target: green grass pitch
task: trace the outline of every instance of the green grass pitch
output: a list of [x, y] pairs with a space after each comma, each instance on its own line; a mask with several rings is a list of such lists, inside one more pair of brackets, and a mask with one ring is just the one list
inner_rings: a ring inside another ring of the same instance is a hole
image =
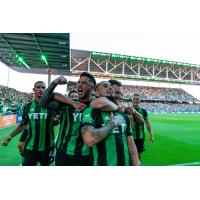
[[[150, 144], [149, 139], [149, 135], [146, 129], [145, 151], [142, 155], [142, 166], [159, 166], [176, 165], [180, 164], [192, 166], [200, 166], [200, 114], [158, 114], [156, 115], [150, 115], [149, 119], [151, 123], [155, 139], [155, 144]], [[19, 139], [20, 135], [14, 137], [7, 147], [0, 146], [0, 166], [17, 166], [21, 164], [21, 158], [17, 146]], [[0, 141], [15, 128], [16, 127], [8, 127], [10, 128], [0, 129]]]

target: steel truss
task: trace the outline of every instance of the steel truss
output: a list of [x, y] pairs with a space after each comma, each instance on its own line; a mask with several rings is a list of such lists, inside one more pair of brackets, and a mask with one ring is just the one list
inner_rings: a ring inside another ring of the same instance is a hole
[[82, 58], [74, 57], [71, 54], [71, 68], [70, 70], [72, 75], [77, 75], [84, 71], [90, 72], [96, 76], [105, 77], [116, 77], [128, 79], [136, 79], [158, 81], [171, 82], [200, 85], [200, 68], [198, 67], [189, 68], [185, 66], [176, 66], [172, 64], [165, 64], [159, 62], [155, 63], [151, 63], [144, 61], [131, 61], [127, 58], [121, 59], [114, 59], [110, 57], [101, 58], [97, 58], [90, 56]]

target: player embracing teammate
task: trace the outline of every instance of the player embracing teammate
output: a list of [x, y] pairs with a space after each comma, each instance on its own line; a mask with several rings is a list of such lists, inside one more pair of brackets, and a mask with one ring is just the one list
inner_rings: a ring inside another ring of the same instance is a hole
[[[36, 165], [37, 161], [44, 165], [49, 165], [49, 156], [50, 152], [54, 146], [53, 141], [53, 118], [58, 112], [60, 116], [59, 118], [60, 126], [56, 144], [55, 166], [90, 166], [94, 165], [103, 166], [126, 166], [131, 165], [138, 166], [139, 164], [137, 149], [133, 138], [135, 130], [134, 123], [144, 123], [143, 117], [133, 108], [125, 108], [123, 104], [122, 84], [115, 80], [103, 81], [96, 85], [96, 80], [89, 72], [83, 72], [80, 76], [77, 86], [77, 91], [70, 92], [74, 94], [77, 98], [69, 98], [53, 91], [59, 85], [67, 84], [67, 80], [62, 76], [54, 80], [46, 90], [43, 83], [37, 83], [35, 87], [42, 88], [38, 100], [29, 105], [24, 112], [24, 122], [26, 126], [29, 122], [29, 135], [25, 147], [25, 161], [22, 165]], [[45, 116], [37, 113], [42, 110], [53, 114], [49, 122]], [[2, 144], [6, 145], [10, 138], [21, 131], [21, 129], [4, 140]], [[45, 155], [37, 153], [44, 149], [48, 150]], [[41, 120], [39, 126], [37, 126], [37, 120]], [[34, 117], [33, 121], [31, 117]]]

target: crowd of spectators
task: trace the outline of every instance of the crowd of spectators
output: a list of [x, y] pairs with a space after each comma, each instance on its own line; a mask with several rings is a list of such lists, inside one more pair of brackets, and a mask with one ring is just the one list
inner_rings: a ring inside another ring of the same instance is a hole
[[[200, 101], [181, 89], [163, 88], [150, 87], [138, 86], [124, 86], [123, 89], [124, 98], [127, 105], [131, 106], [131, 100], [134, 93], [140, 94], [142, 101], [141, 106], [149, 112], [152, 113], [164, 113], [185, 112], [200, 112], [200, 105], [194, 102]], [[22, 112], [24, 106], [28, 99], [28, 93], [21, 92], [16, 90], [15, 89], [0, 85], [0, 115], [18, 113]], [[74, 90], [77, 86], [77, 82], [68, 82], [68, 91]]]
[[28, 99], [28, 93], [24, 93], [16, 90], [15, 89], [0, 85], [0, 115], [4, 115], [9, 114], [18, 113], [22, 112], [24, 106]]
[[191, 95], [186, 92], [182, 89], [168, 88], [148, 87], [144, 86], [124, 86], [124, 98], [126, 99], [130, 99], [133, 95], [135, 93], [140, 94], [141, 98], [144, 100], [155, 100], [174, 101], [189, 101], [193, 102], [198, 100]]
[[[200, 105], [196, 104], [174, 103], [167, 102], [167, 103], [156, 102], [154, 103], [147, 102], [143, 102], [139, 105], [143, 108], [149, 112], [147, 113], [200, 113]], [[131, 106], [132, 103], [129, 101], [130, 102], [126, 102], [126, 106]]]
[[[143, 86], [129, 86], [125, 85], [127, 86], [123, 86], [123, 90], [124, 98], [125, 99], [127, 103], [125, 104], [130, 105], [131, 105], [132, 96], [136, 93], [140, 95], [142, 100], [147, 102], [145, 102], [141, 103], [141, 107], [142, 107], [151, 113], [162, 113], [193, 112], [200, 112], [200, 105], [196, 104], [199, 100], [195, 98], [182, 89], [168, 88], [151, 87]], [[70, 82], [72, 81], [68, 82], [68, 91], [76, 89], [78, 83], [74, 82]], [[151, 101], [153, 100], [154, 102]]]

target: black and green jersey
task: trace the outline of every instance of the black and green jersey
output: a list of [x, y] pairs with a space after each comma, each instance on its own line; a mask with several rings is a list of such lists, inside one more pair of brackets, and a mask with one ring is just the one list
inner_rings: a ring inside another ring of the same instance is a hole
[[54, 146], [54, 140], [53, 121], [55, 116], [55, 112], [52, 112], [51, 110], [40, 107], [36, 101], [34, 100], [26, 105], [24, 108], [23, 114], [22, 118], [28, 126], [28, 136], [26, 140], [25, 147], [25, 148], [29, 150], [40, 151], [44, 151], [48, 150]]
[[[78, 110], [74, 109], [74, 107], [66, 105], [62, 107], [62, 114], [61, 118], [60, 129], [57, 142], [56, 147], [58, 151], [64, 151], [66, 154], [71, 155], [81, 155], [85, 156], [86, 155], [90, 155], [90, 148], [89, 148], [84, 144], [80, 131], [80, 126], [82, 113], [83, 111]], [[91, 101], [87, 101], [89, 102], [83, 103], [88, 107]]]
[[[94, 159], [94, 165], [99, 166], [125, 166], [130, 165], [129, 160], [129, 154], [127, 142], [127, 136], [132, 136], [132, 132], [130, 128], [130, 122], [126, 114], [114, 113], [114, 116], [121, 115], [125, 118], [121, 126], [117, 127], [114, 129], [112, 131], [104, 140], [97, 144], [92, 147]], [[91, 126], [95, 128], [100, 128], [104, 126], [110, 122], [110, 113], [106, 112], [103, 112], [99, 110], [90, 107], [86, 109], [85, 109], [82, 116], [82, 123], [81, 127], [85, 125], [87, 125]]]
[[[135, 140], [136, 139], [145, 139], [145, 137], [144, 124], [135, 123], [135, 133], [133, 135]], [[148, 115], [146, 110], [140, 107], [138, 107], [137, 106], [136, 111], [142, 115], [145, 121], [148, 120]]]

